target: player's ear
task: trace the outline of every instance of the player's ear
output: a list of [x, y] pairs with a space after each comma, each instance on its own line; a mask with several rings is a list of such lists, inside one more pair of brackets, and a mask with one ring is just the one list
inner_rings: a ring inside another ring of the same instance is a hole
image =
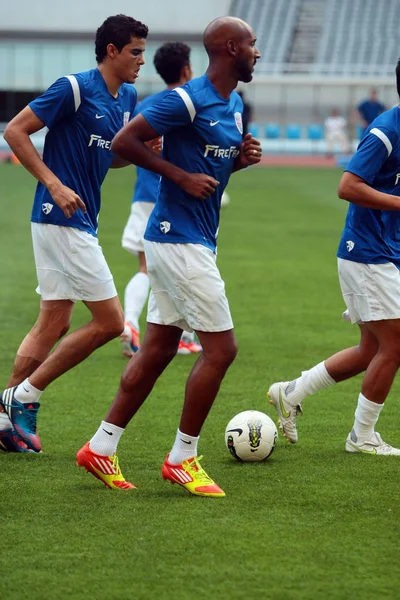
[[108, 56], [111, 58], [115, 58], [116, 55], [120, 53], [119, 52], [115, 45], [111, 43], [109, 44], [108, 44], [106, 49], [107, 53], [107, 57]]
[[237, 45], [235, 41], [233, 40], [228, 40], [227, 43], [227, 47], [228, 53], [232, 56], [236, 55], [237, 51]]
[[181, 79], [185, 81], [186, 82], [190, 81], [192, 78], [192, 72], [191, 67], [190, 65], [186, 65], [182, 68], [181, 75]]

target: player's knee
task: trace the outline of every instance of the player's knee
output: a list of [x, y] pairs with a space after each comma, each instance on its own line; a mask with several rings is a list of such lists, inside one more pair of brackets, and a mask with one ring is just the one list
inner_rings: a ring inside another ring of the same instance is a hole
[[149, 362], [158, 371], [162, 371], [172, 360], [175, 356], [178, 348], [178, 344], [165, 344], [161, 346], [154, 345], [146, 346], [145, 351], [146, 358]]
[[99, 331], [100, 335], [107, 341], [109, 341], [121, 335], [124, 329], [124, 320], [122, 314], [116, 314], [113, 318], [109, 319], [100, 326]]
[[66, 323], [60, 328], [58, 335], [60, 339], [65, 336], [68, 332], [70, 327], [70, 322]]
[[48, 327], [47, 333], [51, 332], [51, 335], [54, 335], [55, 339], [56, 342], [66, 335], [69, 330], [70, 326], [70, 320], [62, 322], [58, 322]]
[[233, 363], [236, 357], [238, 352], [238, 348], [236, 340], [232, 340], [229, 345], [225, 348], [224, 349], [224, 360], [228, 367], [229, 366]]
[[216, 347], [214, 347], [211, 353], [205, 353], [205, 358], [211, 361], [214, 365], [226, 370], [234, 361], [237, 355], [238, 349], [237, 344], [235, 339], [229, 340], [229, 343]]
[[54, 344], [63, 337], [68, 331], [70, 327], [70, 318], [63, 320], [59, 318], [54, 319], [50, 319], [45, 321], [41, 320], [36, 323], [31, 332], [32, 337], [38, 340], [54, 340]]

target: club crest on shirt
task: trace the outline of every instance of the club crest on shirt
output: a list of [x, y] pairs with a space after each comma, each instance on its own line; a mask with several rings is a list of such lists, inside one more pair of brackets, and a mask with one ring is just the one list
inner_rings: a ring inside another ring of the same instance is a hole
[[53, 208], [53, 204], [49, 203], [43, 203], [42, 206], [42, 211], [43, 211], [45, 215], [47, 215], [51, 212]]
[[130, 114], [130, 113], [131, 112], [127, 111], [123, 113], [123, 124], [124, 126], [129, 122]]
[[240, 112], [235, 112], [234, 115], [236, 125], [240, 133], [243, 134], [243, 130], [242, 115]]
[[165, 221], [161, 222], [160, 223], [160, 229], [162, 233], [166, 234], [170, 231], [171, 225], [169, 222]]

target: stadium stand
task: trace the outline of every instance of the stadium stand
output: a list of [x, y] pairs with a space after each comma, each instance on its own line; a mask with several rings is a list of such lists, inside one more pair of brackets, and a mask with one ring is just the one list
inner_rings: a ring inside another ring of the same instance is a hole
[[387, 0], [383, 1], [371, 0], [326, 0], [326, 9], [324, 23], [312, 72], [317, 74], [350, 76], [355, 75], [375, 75], [392, 74], [399, 55], [398, 33], [400, 25], [400, 4], [398, 0]]
[[231, 7], [231, 13], [253, 24], [257, 30], [259, 51], [263, 54], [256, 72], [261, 75], [274, 75], [284, 73], [305, 73], [332, 76], [379, 76], [392, 74], [399, 53], [398, 46], [398, 33], [400, 26], [400, 0], [278, 0], [233, 0]]
[[256, 71], [260, 74], [275, 74], [282, 73], [288, 54], [301, 3], [301, 0], [265, 0], [261, 2], [257, 0], [233, 0], [231, 8], [231, 14], [243, 19], [257, 28], [258, 41], [257, 46], [261, 54], [261, 58]]

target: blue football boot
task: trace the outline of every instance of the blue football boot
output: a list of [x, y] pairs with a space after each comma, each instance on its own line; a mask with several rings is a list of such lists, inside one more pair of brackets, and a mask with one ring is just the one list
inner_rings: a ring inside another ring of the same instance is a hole
[[37, 415], [40, 405], [38, 402], [22, 403], [15, 399], [15, 392], [18, 386], [14, 386], [3, 391], [0, 395], [0, 405], [9, 418], [10, 423], [10, 427], [0, 431], [0, 449], [11, 452], [41, 452], [42, 449], [40, 439], [37, 433]]

